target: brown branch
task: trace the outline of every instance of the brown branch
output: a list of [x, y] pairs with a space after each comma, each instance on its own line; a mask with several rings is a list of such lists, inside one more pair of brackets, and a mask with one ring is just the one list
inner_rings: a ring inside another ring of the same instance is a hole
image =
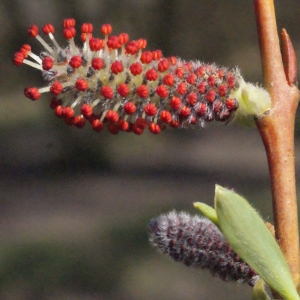
[[[299, 91], [297, 87], [288, 83], [286, 79], [293, 81], [293, 74], [285, 74], [281, 56], [275, 16], [274, 4], [272, 0], [254, 0], [255, 10], [258, 32], [261, 54], [262, 65], [265, 87], [271, 95], [272, 103], [270, 113], [256, 122], [265, 147], [268, 160], [272, 193], [274, 221], [276, 237], [281, 248], [289, 264], [294, 281], [297, 286], [299, 285], [299, 249], [298, 220], [296, 196], [294, 155], [294, 131], [295, 115], [299, 98]], [[289, 65], [285, 70], [296, 70], [296, 61], [290, 58], [291, 42], [287, 47], [283, 46], [285, 60]]]

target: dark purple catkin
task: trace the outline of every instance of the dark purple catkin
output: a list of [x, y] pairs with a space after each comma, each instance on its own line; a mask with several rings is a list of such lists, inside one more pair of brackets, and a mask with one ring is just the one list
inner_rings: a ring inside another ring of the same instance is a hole
[[165, 215], [161, 215], [156, 218], [151, 220], [148, 224], [150, 240], [153, 246], [157, 247], [161, 253], [166, 253], [176, 261], [182, 261], [185, 265], [190, 266], [200, 267], [204, 269], [209, 269], [212, 274], [217, 275], [224, 281], [233, 280], [241, 283], [246, 282], [252, 287], [259, 277], [232, 249], [216, 225], [207, 219], [196, 216], [191, 216], [184, 212], [178, 212], [173, 211]]

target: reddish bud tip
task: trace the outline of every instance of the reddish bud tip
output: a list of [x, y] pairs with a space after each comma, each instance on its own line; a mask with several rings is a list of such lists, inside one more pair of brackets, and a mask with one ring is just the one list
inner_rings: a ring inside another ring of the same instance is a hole
[[157, 134], [160, 133], [161, 129], [159, 125], [155, 123], [151, 123], [150, 125], [149, 123], [149, 131], [153, 133], [153, 134]]
[[50, 70], [53, 66], [53, 59], [51, 57], [47, 56], [42, 60], [42, 66], [43, 70], [47, 70], [46, 71]]
[[54, 95], [57, 95], [61, 93], [63, 89], [62, 84], [60, 83], [61, 82], [55, 81], [50, 88], [50, 92]]
[[104, 126], [102, 122], [98, 119], [96, 119], [92, 121], [92, 126], [93, 130], [98, 132], [102, 130]]
[[28, 35], [32, 37], [36, 37], [38, 34], [39, 29], [38, 28], [36, 25], [33, 25], [29, 26], [27, 31]]
[[116, 61], [112, 63], [111, 68], [112, 73], [117, 74], [123, 71], [123, 67], [122, 62], [118, 61]]
[[161, 72], [165, 72], [169, 67], [169, 63], [168, 59], [164, 58], [160, 60], [158, 64], [158, 70]]
[[100, 91], [100, 92], [102, 95], [103, 96], [108, 99], [112, 99], [113, 95], [113, 91], [111, 87], [109, 86], [103, 86]]
[[19, 52], [16, 52], [14, 55], [13, 63], [17, 66], [21, 66], [19, 65], [23, 64], [24, 58], [25, 60], [23, 53]]
[[102, 34], [107, 35], [111, 34], [112, 30], [112, 26], [109, 24], [104, 24], [102, 25], [100, 30]]
[[148, 104], [144, 107], [144, 109], [145, 113], [149, 116], [154, 116], [157, 112], [157, 108], [154, 103], [150, 103]]
[[125, 84], [123, 83], [119, 85], [117, 90], [121, 97], [126, 97], [129, 93], [129, 88], [127, 84]]
[[53, 35], [54, 31], [54, 26], [51, 24], [45, 24], [42, 28], [42, 29], [44, 33], [44, 34], [49, 35], [47, 34], [52, 33]]
[[85, 23], [83, 24], [82, 24], [81, 28], [81, 32], [84, 33], [92, 33], [93, 31], [93, 25], [90, 23]]
[[81, 113], [84, 117], [89, 118], [91, 117], [93, 113], [93, 109], [91, 105], [87, 104], [83, 104], [81, 108]]
[[163, 110], [160, 114], [160, 120], [165, 123], [167, 123], [167, 124], [171, 122], [172, 118], [172, 117], [171, 113], [165, 110]]
[[144, 52], [143, 52], [140, 59], [142, 63], [147, 64], [149, 64], [152, 60], [153, 56], [151, 51], [146, 51]]
[[89, 42], [90, 49], [93, 51], [99, 51], [99, 50], [104, 48], [105, 44], [105, 40], [96, 38], [91, 38]]
[[39, 88], [33, 87], [27, 87], [24, 89], [24, 93], [26, 97], [32, 100], [36, 100], [40, 98], [40, 93], [38, 89]]
[[107, 45], [108, 47], [112, 49], [117, 49], [121, 47], [121, 45], [119, 41], [119, 38], [116, 36], [111, 36], [108, 38]]
[[155, 69], [151, 69], [146, 72], [146, 76], [147, 80], [151, 81], [155, 81], [158, 77], [158, 75]]
[[73, 39], [76, 33], [76, 31], [74, 27], [68, 27], [64, 29], [63, 32], [64, 37], [68, 40], [72, 39], [72, 37]]
[[156, 88], [156, 93], [160, 98], [164, 98], [168, 96], [169, 93], [167, 88], [165, 87], [167, 86], [161, 85]]
[[71, 58], [69, 64], [71, 67], [75, 69], [80, 67], [82, 64], [82, 58], [79, 56], [74, 56], [72, 57]]
[[112, 110], [108, 110], [105, 116], [105, 118], [109, 121], [113, 123], [117, 122], [119, 120], [119, 116], [117, 112]]
[[91, 65], [93, 69], [98, 70], [102, 69], [102, 68], [104, 64], [102, 59], [100, 58], [96, 58], [92, 59]]
[[136, 62], [136, 63], [131, 64], [130, 69], [131, 73], [135, 76], [141, 74], [142, 72], [142, 67], [140, 63]]
[[140, 98], [145, 98], [147, 97], [149, 93], [148, 89], [146, 85], [143, 85], [139, 86], [136, 90], [136, 92]]
[[66, 19], [64, 19], [63, 23], [63, 27], [66, 28], [70, 27], [74, 27], [76, 23], [75, 20], [76, 19], [70, 18]]
[[121, 33], [121, 35], [120, 33], [118, 37], [119, 39], [119, 43], [122, 45], [126, 44], [129, 40], [129, 35], [126, 33]]
[[77, 80], [75, 84], [75, 88], [80, 91], [84, 91], [88, 88], [88, 84], [87, 81], [81, 78], [77, 79]]
[[125, 103], [124, 108], [125, 113], [129, 115], [133, 114], [136, 110], [136, 108], [135, 104], [129, 101], [130, 102]]

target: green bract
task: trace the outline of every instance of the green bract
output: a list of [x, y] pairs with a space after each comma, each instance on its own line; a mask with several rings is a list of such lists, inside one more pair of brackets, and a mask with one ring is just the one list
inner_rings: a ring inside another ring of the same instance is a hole
[[220, 229], [235, 252], [251, 267], [259, 274], [270, 287], [276, 291], [286, 299], [291, 300], [300, 299], [293, 282], [289, 268], [287, 263], [276, 241], [264, 223], [262, 219], [258, 214], [244, 198], [232, 191], [216, 185], [215, 196], [215, 207], [217, 214]]
[[231, 91], [231, 96], [237, 98], [239, 103], [239, 108], [235, 114], [235, 121], [245, 126], [255, 126], [254, 118], [258, 118], [270, 110], [271, 104], [271, 100], [270, 96], [268, 92], [262, 88], [256, 85], [250, 83], [246, 83], [241, 77], [240, 84], [239, 89]]
[[204, 216], [211, 220], [216, 226], [219, 226], [218, 221], [218, 219], [217, 214], [215, 209], [210, 206], [209, 206], [204, 203], [199, 202], [195, 202], [197, 203], [194, 203], [194, 207], [200, 210]]

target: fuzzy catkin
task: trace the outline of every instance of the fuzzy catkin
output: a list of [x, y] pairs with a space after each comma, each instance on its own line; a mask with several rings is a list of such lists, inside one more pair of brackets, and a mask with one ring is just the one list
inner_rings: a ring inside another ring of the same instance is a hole
[[232, 249], [216, 225], [207, 219], [196, 216], [192, 216], [184, 212], [178, 212], [173, 211], [165, 215], [162, 215], [150, 221], [148, 227], [149, 231], [150, 241], [161, 253], [166, 253], [176, 261], [180, 261], [189, 266], [200, 267], [204, 269], [209, 269], [213, 275], [218, 275], [223, 281], [233, 280], [241, 283], [246, 282], [252, 287], [259, 277]]

